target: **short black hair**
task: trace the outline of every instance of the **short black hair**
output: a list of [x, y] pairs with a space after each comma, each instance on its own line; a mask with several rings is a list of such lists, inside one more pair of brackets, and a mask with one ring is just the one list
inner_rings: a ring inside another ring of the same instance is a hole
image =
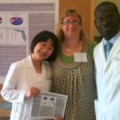
[[115, 4], [112, 2], [105, 1], [105, 2], [100, 3], [95, 9], [95, 14], [98, 8], [99, 10], [100, 7], [107, 6], [112, 6], [115, 13], [119, 14], [119, 11], [116, 5], [117, 4]]
[[54, 49], [52, 55], [45, 60], [51, 62], [55, 60], [57, 56], [59, 44], [57, 36], [52, 32], [46, 30], [44, 31], [39, 32], [37, 35], [36, 34], [31, 43], [30, 50], [31, 48], [31, 53], [34, 53], [34, 49], [37, 44], [41, 42], [44, 42], [50, 39], [52, 40]]

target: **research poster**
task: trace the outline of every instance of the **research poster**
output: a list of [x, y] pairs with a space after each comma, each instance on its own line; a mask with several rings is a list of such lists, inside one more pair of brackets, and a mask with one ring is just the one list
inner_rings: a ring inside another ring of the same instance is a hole
[[29, 53], [30, 48], [30, 44], [34, 36], [39, 32], [44, 30], [48, 30], [54, 32], [55, 32], [56, 25], [58, 21], [59, 9], [59, 1], [57, 0], [16, 0], [12, 1], [8, 0], [0, 0], [0, 83], [3, 83], [11, 63], [15, 62], [22, 59], [28, 55]]

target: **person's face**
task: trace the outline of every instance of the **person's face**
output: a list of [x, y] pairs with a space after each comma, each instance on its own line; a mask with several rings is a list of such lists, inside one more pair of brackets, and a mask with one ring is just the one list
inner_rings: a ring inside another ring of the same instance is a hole
[[51, 54], [52, 55], [54, 49], [52, 40], [50, 39], [44, 42], [40, 42], [37, 44], [36, 45], [34, 48], [34, 53], [33, 54], [34, 58], [36, 58], [38, 60], [44, 60], [48, 58], [48, 56], [49, 58]]
[[78, 17], [72, 16], [68, 16], [70, 17], [66, 17], [63, 21], [61, 25], [61, 28], [65, 36], [66, 37], [71, 38], [69, 37], [79, 36], [80, 32], [82, 28], [81, 22]]
[[120, 23], [120, 18], [119, 14], [118, 14], [113, 10], [113, 6], [109, 6], [109, 5], [107, 6], [103, 6], [97, 9], [96, 13], [95, 14], [95, 23], [96, 27], [101, 35], [107, 40], [111, 39], [114, 35], [117, 35], [115, 34], [119, 31]]

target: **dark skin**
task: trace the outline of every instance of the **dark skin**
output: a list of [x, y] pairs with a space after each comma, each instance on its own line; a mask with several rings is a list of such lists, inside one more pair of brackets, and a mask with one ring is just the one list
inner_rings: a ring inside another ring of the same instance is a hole
[[101, 35], [107, 40], [109, 41], [112, 37], [116, 35], [120, 29], [120, 16], [117, 10], [113, 8], [115, 7], [111, 4], [105, 4], [107, 5], [102, 5], [98, 7], [95, 11], [95, 23], [96, 27]]

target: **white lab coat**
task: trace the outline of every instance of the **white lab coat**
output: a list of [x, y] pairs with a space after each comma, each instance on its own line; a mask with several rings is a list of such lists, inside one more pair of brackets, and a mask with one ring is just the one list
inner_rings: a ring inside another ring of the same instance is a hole
[[38, 87], [40, 90], [45, 91], [49, 91], [51, 86], [51, 82], [52, 76], [50, 66], [47, 62], [43, 62], [42, 65], [42, 72], [41, 76], [36, 73], [35, 69], [33, 66], [33, 64], [30, 56], [28, 56], [28, 57], [11, 65], [7, 75], [4, 83], [3, 88], [1, 91], [1, 95], [2, 95], [4, 99], [10, 102], [12, 102], [12, 107], [11, 116], [10, 120], [29, 120], [30, 115], [31, 99], [29, 98], [25, 98], [25, 96], [26, 90], [30, 88], [31, 87]]
[[114, 45], [111, 50], [107, 61], [105, 59], [103, 43], [103, 39], [95, 48], [94, 51], [94, 56], [96, 71], [96, 80], [97, 90], [98, 98], [95, 102], [96, 120], [120, 120], [120, 35], [119, 35]]

